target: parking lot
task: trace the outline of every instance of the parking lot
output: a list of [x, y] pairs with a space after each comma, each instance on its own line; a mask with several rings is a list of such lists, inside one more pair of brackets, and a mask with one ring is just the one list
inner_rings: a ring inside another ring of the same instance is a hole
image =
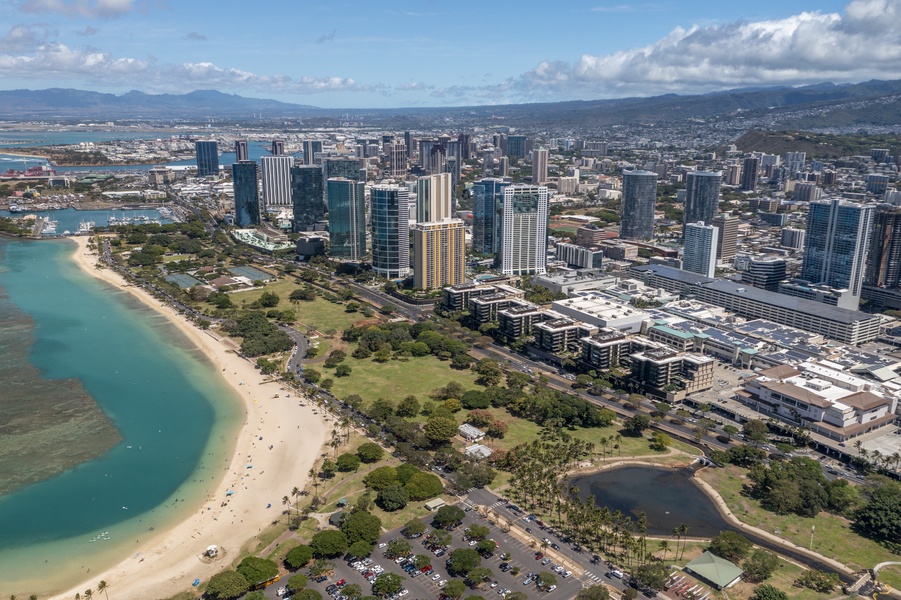
[[[536, 560], [536, 552], [524, 541], [500, 529], [467, 505], [459, 504], [466, 512], [463, 523], [451, 531], [452, 538], [448, 548], [442, 552], [429, 550], [427, 536], [432, 530], [430, 516], [423, 519], [428, 528], [425, 535], [415, 539], [409, 539], [414, 555], [427, 555], [431, 560], [431, 571], [413, 577], [395, 560], [385, 556], [385, 547], [392, 540], [404, 537], [398, 529], [383, 535], [378, 546], [365, 565], [353, 565], [341, 559], [334, 559], [335, 573], [323, 582], [310, 581], [307, 587], [319, 591], [325, 598], [331, 595], [326, 590], [331, 585], [342, 580], [360, 585], [365, 595], [371, 593], [371, 584], [364, 574], [375, 575], [377, 570], [399, 574], [403, 579], [406, 592], [397, 599], [416, 600], [438, 598], [441, 593], [440, 583], [464, 578], [449, 575], [446, 563], [452, 551], [461, 548], [471, 548], [470, 542], [463, 540], [466, 528], [475, 523], [490, 528], [489, 538], [497, 542], [497, 549], [491, 557], [482, 557], [481, 566], [491, 569], [492, 577], [478, 589], [468, 590], [464, 596], [472, 594], [502, 598], [504, 590], [527, 593], [529, 597], [546, 598], [550, 600], [565, 600], [574, 597], [584, 585], [575, 574], [567, 577], [556, 574], [556, 589], [549, 591], [539, 590], [534, 582], [524, 585], [528, 573], [550, 572], [555, 562], [541, 563], [546, 557]], [[276, 590], [284, 584], [280, 582], [266, 589], [267, 598], [277, 599]], [[501, 564], [507, 562], [507, 571], [501, 571]], [[518, 575], [513, 575], [514, 566], [519, 568]], [[506, 561], [501, 558], [506, 553], [510, 555]]]

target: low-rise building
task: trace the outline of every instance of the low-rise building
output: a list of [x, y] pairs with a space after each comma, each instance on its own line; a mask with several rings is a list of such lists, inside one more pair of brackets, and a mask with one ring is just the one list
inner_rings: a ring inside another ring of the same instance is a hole
[[465, 422], [458, 427], [458, 432], [461, 437], [471, 442], [478, 442], [486, 436], [485, 432]]

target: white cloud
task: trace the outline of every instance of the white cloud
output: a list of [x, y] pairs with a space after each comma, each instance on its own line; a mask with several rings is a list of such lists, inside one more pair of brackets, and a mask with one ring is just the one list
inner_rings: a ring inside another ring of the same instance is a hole
[[141, 8], [134, 0], [24, 0], [20, 7], [23, 12], [41, 14], [51, 12], [58, 13], [69, 16], [98, 17], [117, 17], [132, 12]]
[[29, 25], [19, 24], [11, 27], [8, 32], [0, 37], [0, 52], [17, 53], [22, 53], [32, 51], [49, 39], [59, 34], [53, 27], [46, 25]]
[[520, 92], [537, 96], [548, 95], [575, 97], [607, 97], [675, 92], [700, 92], [752, 85], [799, 85], [826, 81], [841, 82], [901, 78], [901, 5], [895, 0], [852, 0], [842, 13], [805, 12], [781, 19], [674, 29], [664, 38], [649, 46], [603, 55], [584, 54], [577, 62], [545, 61], [519, 79], [516, 87]]
[[[182, 93], [202, 88], [207, 89], [213, 88], [236, 93], [253, 92], [310, 94], [320, 92], [349, 91], [371, 91], [384, 86], [364, 86], [349, 78], [339, 77], [292, 77], [284, 75], [261, 75], [239, 69], [222, 68], [210, 62], [172, 64], [159, 64], [154, 60], [143, 60], [132, 58], [116, 58], [107, 53], [91, 48], [75, 49], [60, 43], [44, 43], [30, 53], [0, 52], [0, 78], [9, 78], [43, 80], [54, 78], [65, 80], [80, 80], [90, 84], [120, 87], [131, 86], [150, 92], [165, 92]], [[11, 32], [11, 40], [24, 37], [17, 32]]]

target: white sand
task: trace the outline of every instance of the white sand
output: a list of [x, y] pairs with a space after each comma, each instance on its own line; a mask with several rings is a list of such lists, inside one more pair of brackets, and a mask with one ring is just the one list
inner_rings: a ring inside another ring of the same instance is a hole
[[[197, 328], [172, 309], [139, 288], [128, 285], [120, 275], [111, 269], [96, 268], [97, 256], [87, 248], [88, 237], [78, 237], [74, 260], [86, 272], [130, 293], [150, 307], [164, 315], [209, 357], [224, 378], [239, 394], [244, 404], [246, 418], [239, 432], [231, 464], [215, 491], [195, 514], [167, 531], [158, 532], [138, 548], [139, 555], [132, 555], [103, 573], [98, 573], [55, 598], [68, 599], [105, 579], [118, 598], [164, 598], [189, 589], [195, 577], [205, 581], [229, 565], [238, 555], [242, 546], [270, 525], [282, 512], [281, 498], [295, 486], [303, 488], [308, 478], [308, 473], [325, 442], [328, 429], [322, 416], [313, 414], [311, 406], [301, 407], [296, 394], [280, 390], [278, 383], [268, 383], [252, 364], [231, 352], [225, 342]], [[207, 563], [200, 560], [201, 554], [213, 543], [224, 550], [225, 558]], [[246, 469], [250, 461], [254, 468]]]

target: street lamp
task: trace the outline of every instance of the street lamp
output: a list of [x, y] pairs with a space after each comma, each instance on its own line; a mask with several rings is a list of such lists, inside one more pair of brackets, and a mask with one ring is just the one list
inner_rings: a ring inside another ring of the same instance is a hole
[[810, 548], [810, 550], [812, 550], [813, 538], [815, 529], [815, 525], [812, 525], [811, 528]]

